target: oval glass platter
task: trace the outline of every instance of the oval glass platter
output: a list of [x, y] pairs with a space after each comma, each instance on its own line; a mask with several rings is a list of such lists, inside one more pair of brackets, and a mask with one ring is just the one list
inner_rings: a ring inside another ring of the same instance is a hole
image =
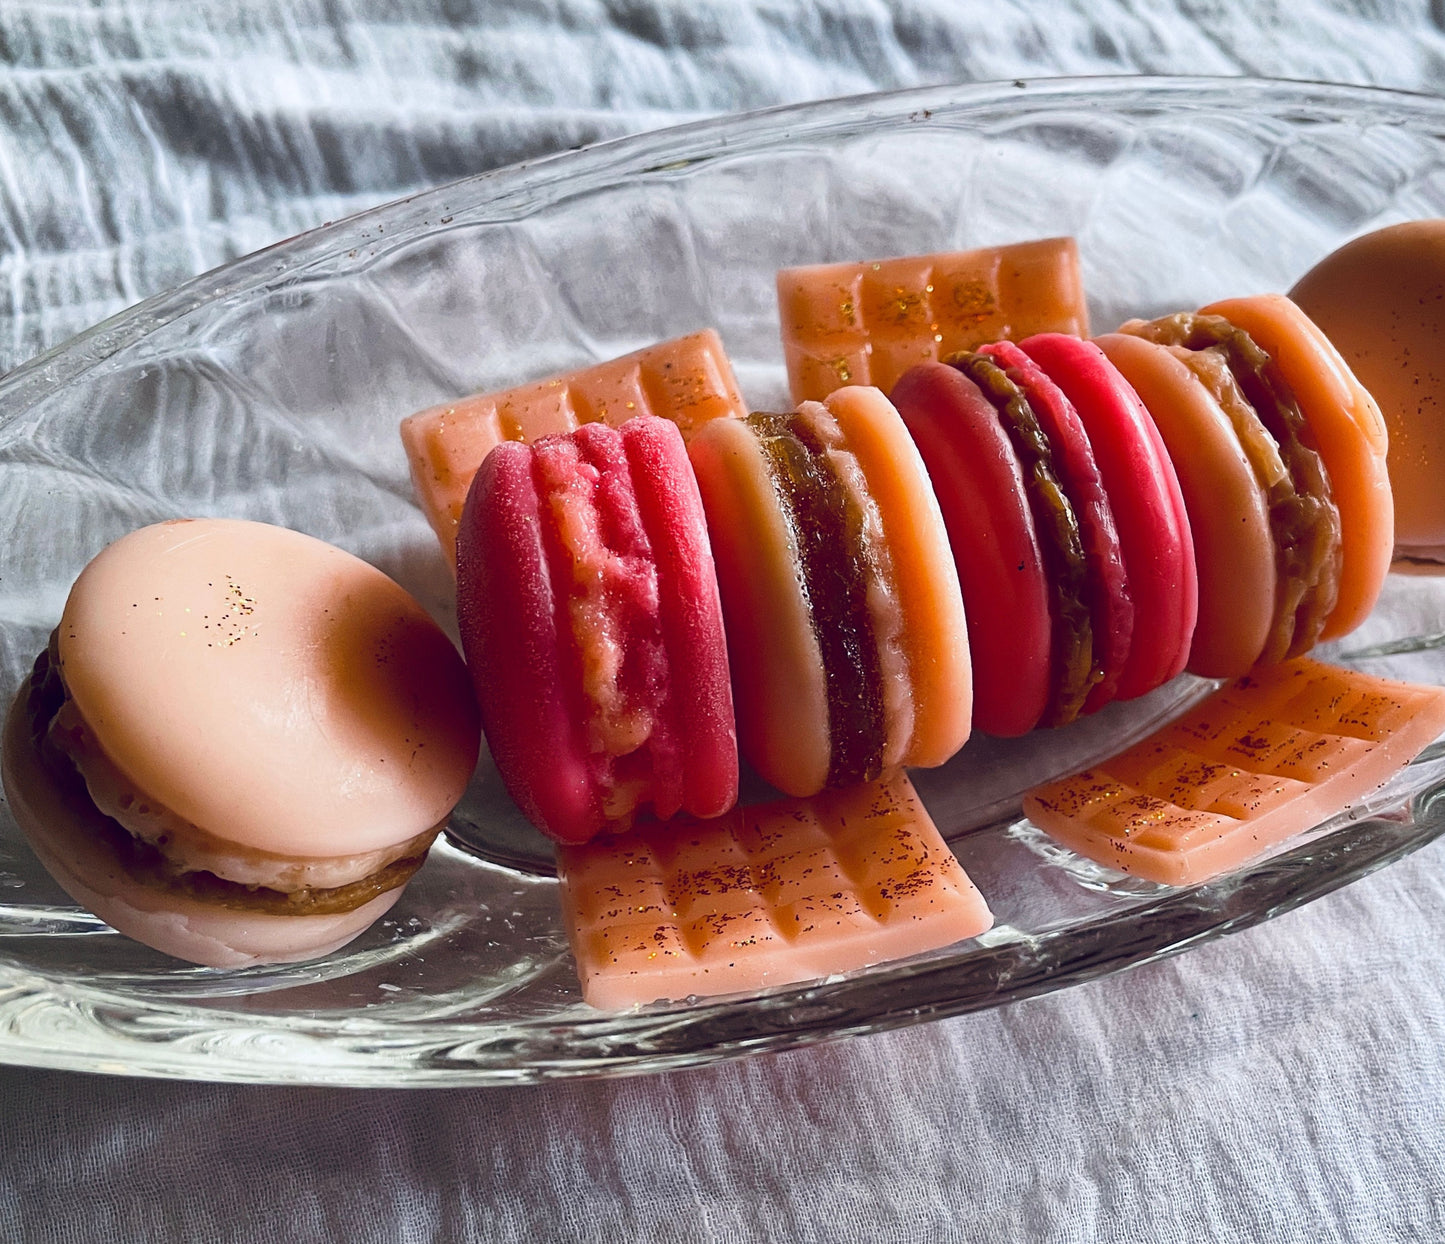
[[[296, 527], [353, 550], [404, 583], [454, 632], [451, 577], [412, 495], [396, 430], [400, 417], [434, 403], [584, 365], [711, 324], [721, 332], [750, 405], [778, 407], [786, 395], [772, 279], [780, 266], [975, 247], [1061, 233], [1077, 236], [1096, 329], [1234, 294], [1283, 289], [1348, 236], [1401, 219], [1445, 215], [1445, 101], [1364, 89], [1261, 81], [1125, 78], [940, 88], [761, 112], [633, 138], [466, 180], [303, 235], [149, 300], [0, 381], [0, 697], [9, 702], [56, 621], [73, 577], [104, 544], [141, 524], [183, 515], [236, 515]], [[659, 1069], [881, 1029], [1010, 1002], [1174, 952], [1297, 906], [1428, 842], [1445, 830], [1445, 761], [1434, 747], [1383, 791], [1254, 865], [1213, 883], [1177, 891], [1129, 879], [1054, 848], [1017, 813], [1022, 789], [1119, 748], [1204, 690], [1188, 678], [1074, 727], [1006, 743], [977, 739], [944, 769], [915, 775], [925, 803], [992, 907], [998, 924], [986, 937], [924, 956], [801, 986], [604, 1015], [581, 1004], [546, 849], [510, 805], [486, 761], [433, 855], [392, 914], [346, 950], [313, 964], [225, 971], [184, 966], [117, 936], [63, 897], [0, 806], [0, 1060], [20, 1064], [218, 1080], [376, 1085], [492, 1084]], [[1395, 574], [1367, 627], [1324, 655], [1388, 675], [1434, 682], [1444, 677], [1445, 580]]]

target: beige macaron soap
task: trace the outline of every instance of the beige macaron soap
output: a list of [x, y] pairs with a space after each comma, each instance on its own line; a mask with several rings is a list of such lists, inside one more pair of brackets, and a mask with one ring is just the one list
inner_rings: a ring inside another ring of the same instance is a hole
[[4, 783], [12, 809], [43, 863], [70, 895], [123, 933], [177, 957], [212, 966], [299, 960], [327, 953], [357, 936], [395, 902], [469, 782], [480, 750], [477, 712], [462, 659], [444, 632], [406, 591], [374, 567], [322, 541], [286, 529], [240, 520], [182, 520], [141, 528], [105, 548], [78, 576], [50, 645], [10, 713], [4, 741]]

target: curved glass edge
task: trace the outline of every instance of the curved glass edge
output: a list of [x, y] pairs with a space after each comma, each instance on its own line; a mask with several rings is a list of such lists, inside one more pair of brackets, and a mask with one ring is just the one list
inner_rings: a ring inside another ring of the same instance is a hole
[[[0, 1061], [26, 1066], [178, 1079], [368, 1087], [443, 1087], [522, 1084], [565, 1078], [617, 1077], [680, 1068], [873, 1033], [1021, 1001], [1173, 955], [1287, 913], [1418, 850], [1445, 834], [1445, 747], [1439, 741], [1412, 766], [1414, 794], [1239, 872], [1184, 890], [1159, 887], [1158, 897], [1089, 924], [1029, 937], [1002, 926], [967, 945], [825, 981], [664, 1011], [647, 1008], [559, 1025], [554, 1018], [516, 1025], [368, 1022], [357, 1017], [303, 1030], [190, 1008], [148, 1004], [143, 1013], [125, 1014], [113, 994], [0, 970]], [[17, 1040], [7, 1018], [27, 1014], [30, 1023], [50, 1023], [45, 1042]], [[519, 1064], [513, 1055], [524, 1042], [529, 1056]]]
[[622, 178], [681, 170], [700, 161], [728, 158], [738, 147], [786, 138], [799, 142], [866, 123], [874, 126], [901, 120], [920, 125], [943, 125], [989, 115], [999, 104], [1027, 99], [1033, 108], [1043, 100], [1056, 107], [1132, 101], [1149, 110], [1184, 107], [1193, 97], [1201, 105], [1246, 110], [1252, 100], [1292, 92], [1292, 108], [1338, 121], [1343, 103], [1379, 122], [1396, 120], [1401, 109], [1445, 124], [1445, 100], [1431, 95], [1388, 88], [1257, 77], [1102, 75], [1009, 80], [967, 85], [929, 86], [781, 106], [716, 117], [616, 139], [488, 171], [322, 225], [203, 273], [175, 288], [150, 297], [0, 376], [0, 428], [21, 417], [30, 406], [149, 334], [197, 310], [245, 294], [286, 287], [320, 264], [334, 264], [337, 270], [362, 268], [386, 250], [400, 228], [437, 217], [437, 230], [489, 206], [488, 221], [514, 220], [548, 206], [547, 190], [563, 187], [569, 199]]

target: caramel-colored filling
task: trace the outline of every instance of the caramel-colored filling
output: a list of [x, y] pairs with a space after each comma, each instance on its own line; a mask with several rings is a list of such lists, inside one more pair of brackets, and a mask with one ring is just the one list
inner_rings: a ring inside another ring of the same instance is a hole
[[1091, 602], [1093, 593], [1104, 590], [1102, 583], [1092, 583], [1077, 514], [1054, 468], [1052, 447], [1022, 389], [988, 355], [966, 352], [944, 360], [968, 376], [996, 409], [1021, 466], [1029, 506], [1035, 522], [1046, 572], [1052, 630], [1051, 649], [1052, 681], [1050, 699], [1040, 724], [1057, 727], [1075, 719], [1103, 672], [1096, 662]]
[[[52, 637], [51, 648], [40, 654], [34, 666], [27, 705], [32, 738], [42, 760], [66, 798], [111, 851], [119, 867], [135, 882], [229, 909], [288, 915], [339, 914], [354, 910], [379, 895], [406, 883], [420, 866], [437, 831], [432, 830], [398, 847], [384, 863], [361, 877], [336, 886], [297, 885], [286, 889], [232, 880], [205, 869], [187, 866], [185, 845], [176, 846], [163, 827], [157, 835], [167, 841], [148, 842], [98, 806], [77, 763], [67, 748], [74, 737], [73, 730], [53, 728], [69, 701]], [[274, 856], [282, 875], [304, 873], [306, 861]], [[163, 811], [154, 817], [143, 796], [136, 796], [152, 826], [171, 826]]]
[[845, 489], [829, 464], [825, 446], [806, 417], [758, 411], [747, 418], [761, 445], [778, 500], [798, 554], [799, 578], [821, 654], [828, 705], [830, 757], [826, 784], [830, 787], [872, 780], [882, 772], [886, 733], [882, 670], [868, 602], [868, 581], [876, 573], [864, 533], [863, 517], [849, 504]]
[[[1271, 357], [1250, 336], [1223, 317], [1184, 312], [1150, 322], [1130, 322], [1120, 330], [1163, 345], [1182, 349], [1196, 357], [1184, 359], [1210, 390], [1235, 427], [1248, 460], [1267, 496], [1271, 533], [1276, 549], [1277, 585], [1273, 618], [1261, 661], [1271, 664], [1304, 653], [1314, 646], [1337, 599], [1342, 549], [1340, 521], [1328, 474], [1303, 413]], [[1265, 440], [1271, 441], [1285, 472], [1281, 475]]]
[[796, 418], [808, 422], [819, 442], [826, 447], [827, 461], [844, 492], [849, 514], [856, 517], [870, 572], [866, 576], [866, 599], [880, 665], [885, 740], [882, 764], [885, 771], [899, 767], [913, 742], [915, 722], [914, 690], [910, 660], [905, 648], [903, 608], [883, 516], [857, 455], [851, 449], [834, 413], [824, 403], [805, 401], [798, 406]]

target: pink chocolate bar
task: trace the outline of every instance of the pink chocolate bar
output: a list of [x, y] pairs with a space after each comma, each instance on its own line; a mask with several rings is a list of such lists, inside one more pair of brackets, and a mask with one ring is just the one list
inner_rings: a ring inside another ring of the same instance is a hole
[[1173, 723], [1129, 749], [1082, 772], [1037, 787], [1024, 798], [1023, 810], [1033, 823], [1060, 842], [1092, 860], [1171, 886], [1195, 884], [1227, 871], [1323, 821], [1383, 784], [1445, 730], [1445, 688], [1395, 682], [1301, 658], [1262, 669], [1228, 684]]
[[786, 269], [777, 274], [777, 287], [783, 345], [793, 401], [816, 400], [845, 385], [873, 385], [887, 393], [908, 368], [1004, 338], [1017, 340], [1043, 331], [1087, 335], [1088, 325], [1077, 247], [1072, 238], [1051, 238], [968, 251]]
[[709, 821], [681, 818], [558, 851], [563, 904], [585, 1000], [598, 1008], [621, 1009], [658, 1000], [739, 992], [826, 976], [942, 947], [979, 934], [993, 924], [987, 905], [939, 834], [905, 774], [899, 773], [868, 784], [744, 808]]
[[584, 423], [600, 421], [616, 428], [634, 415], [651, 414], [676, 422], [686, 441], [694, 429], [715, 418], [747, 414], [720, 337], [711, 329], [664, 342], [584, 369], [500, 391], [472, 396], [415, 413], [402, 422], [401, 433], [417, 497], [450, 563], [455, 566], [457, 527], [470, 484], [488, 451], [502, 441], [532, 442], [544, 435], [571, 432]]

